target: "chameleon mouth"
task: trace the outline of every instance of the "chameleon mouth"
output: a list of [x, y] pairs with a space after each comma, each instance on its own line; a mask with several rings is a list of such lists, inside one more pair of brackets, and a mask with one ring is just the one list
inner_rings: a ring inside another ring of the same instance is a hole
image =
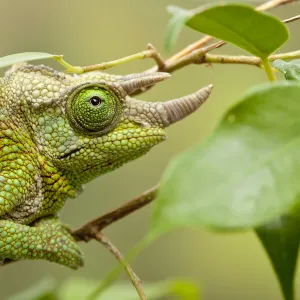
[[146, 150], [147, 149], [143, 149], [143, 151], [141, 151], [133, 157], [129, 155], [130, 156], [123, 156], [118, 159], [111, 159], [107, 161], [104, 164], [103, 162], [99, 163], [94, 163], [93, 165], [89, 165], [84, 168], [83, 171], [84, 172], [96, 170], [101, 170], [101, 173], [106, 173], [112, 170], [120, 167], [125, 164], [129, 161], [137, 158], [147, 153], [150, 149]]
[[94, 169], [98, 169], [100, 167], [103, 169], [111, 168], [114, 165], [119, 165], [117, 164], [121, 161], [116, 160], [115, 161], [111, 161], [106, 163], [107, 164], [97, 164], [91, 165], [84, 169], [83, 172], [90, 171]]
[[71, 157], [71, 155], [76, 153], [80, 151], [83, 147], [79, 147], [81, 148], [76, 148], [72, 150], [71, 151], [66, 153], [61, 156], [60, 156], [57, 158], [61, 160], [65, 159], [69, 159], [67, 158]]

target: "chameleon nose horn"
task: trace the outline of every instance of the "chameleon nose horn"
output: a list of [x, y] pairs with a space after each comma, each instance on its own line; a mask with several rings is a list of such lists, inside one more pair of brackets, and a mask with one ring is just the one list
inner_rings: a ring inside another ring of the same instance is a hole
[[172, 100], [162, 103], [167, 115], [167, 120], [168, 124], [164, 124], [167, 126], [172, 124], [184, 118], [198, 109], [209, 97], [213, 88], [213, 85], [210, 85], [203, 88], [192, 94], [176, 99]]
[[170, 77], [170, 73], [159, 72], [155, 72], [157, 73], [148, 73], [150, 74], [145, 73], [131, 74], [132, 75], [123, 76], [121, 85], [128, 95], [132, 94], [137, 90], [143, 89], [147, 87], [167, 79]]

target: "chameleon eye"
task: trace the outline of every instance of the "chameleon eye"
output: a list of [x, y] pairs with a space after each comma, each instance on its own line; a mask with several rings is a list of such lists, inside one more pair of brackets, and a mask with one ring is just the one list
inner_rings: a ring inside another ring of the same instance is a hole
[[101, 98], [97, 96], [94, 96], [90, 98], [90, 102], [93, 106], [97, 106], [101, 104], [102, 103], [102, 99]]
[[100, 135], [112, 129], [118, 121], [121, 111], [121, 105], [119, 100], [113, 92], [102, 86], [88, 86], [72, 94], [67, 104], [67, 115], [71, 123], [75, 128], [88, 134], [96, 135]]

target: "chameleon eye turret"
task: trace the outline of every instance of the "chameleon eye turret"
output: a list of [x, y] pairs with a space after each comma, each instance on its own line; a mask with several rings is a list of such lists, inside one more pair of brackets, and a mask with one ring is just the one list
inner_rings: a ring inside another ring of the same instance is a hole
[[68, 230], [58, 219], [57, 214], [64, 204], [67, 198], [75, 197], [82, 189], [82, 185], [103, 174], [110, 172], [128, 162], [146, 154], [153, 146], [166, 139], [166, 133], [164, 128], [184, 118], [196, 110], [210, 95], [213, 86], [208, 86], [191, 95], [169, 101], [147, 102], [132, 98], [133, 94], [170, 77], [168, 73], [145, 73], [122, 76], [110, 75], [96, 71], [77, 75], [64, 74], [47, 67], [28, 65], [13, 69], [0, 79], [0, 260], [7, 258], [12, 260], [27, 259], [46, 259], [75, 269], [83, 265], [83, 254]]
[[100, 135], [112, 129], [117, 123], [121, 114], [121, 103], [117, 96], [110, 90], [106, 87], [99, 85], [89, 84], [79, 87], [81, 88], [75, 90], [69, 97], [67, 104], [66, 111], [67, 115], [72, 126], [78, 130], [91, 135]]

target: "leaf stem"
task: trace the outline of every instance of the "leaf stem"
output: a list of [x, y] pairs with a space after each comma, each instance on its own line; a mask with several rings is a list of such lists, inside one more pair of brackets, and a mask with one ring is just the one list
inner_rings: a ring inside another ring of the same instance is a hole
[[262, 60], [263, 65], [265, 69], [265, 71], [270, 81], [276, 81], [276, 77], [273, 71], [273, 69], [270, 63], [269, 58], [266, 58]]
[[64, 67], [67, 69], [65, 71], [68, 73], [73, 73], [82, 74], [84, 71], [82, 67], [77, 66], [73, 66], [64, 60], [62, 55], [56, 56], [53, 57], [53, 58]]
[[153, 57], [153, 50], [147, 50], [131, 55], [127, 56], [123, 58], [107, 62], [105, 62], [98, 64], [82, 67], [84, 71], [84, 72], [88, 72], [98, 70], [103, 70], [111, 68], [121, 64], [133, 61], [139, 59], [143, 59], [151, 57]]
[[152, 44], [149, 43], [147, 46], [147, 50], [131, 55], [115, 60], [87, 66], [74, 66], [70, 64], [64, 60], [62, 55], [59, 55], [52, 57], [57, 61], [66, 68], [65, 72], [70, 73], [75, 73], [80, 74], [93, 71], [99, 71], [108, 69], [119, 65], [125, 63], [133, 61], [139, 59], [143, 59], [150, 58], [154, 59], [157, 65], [158, 69], [162, 69], [165, 65], [165, 61], [157, 51]]

